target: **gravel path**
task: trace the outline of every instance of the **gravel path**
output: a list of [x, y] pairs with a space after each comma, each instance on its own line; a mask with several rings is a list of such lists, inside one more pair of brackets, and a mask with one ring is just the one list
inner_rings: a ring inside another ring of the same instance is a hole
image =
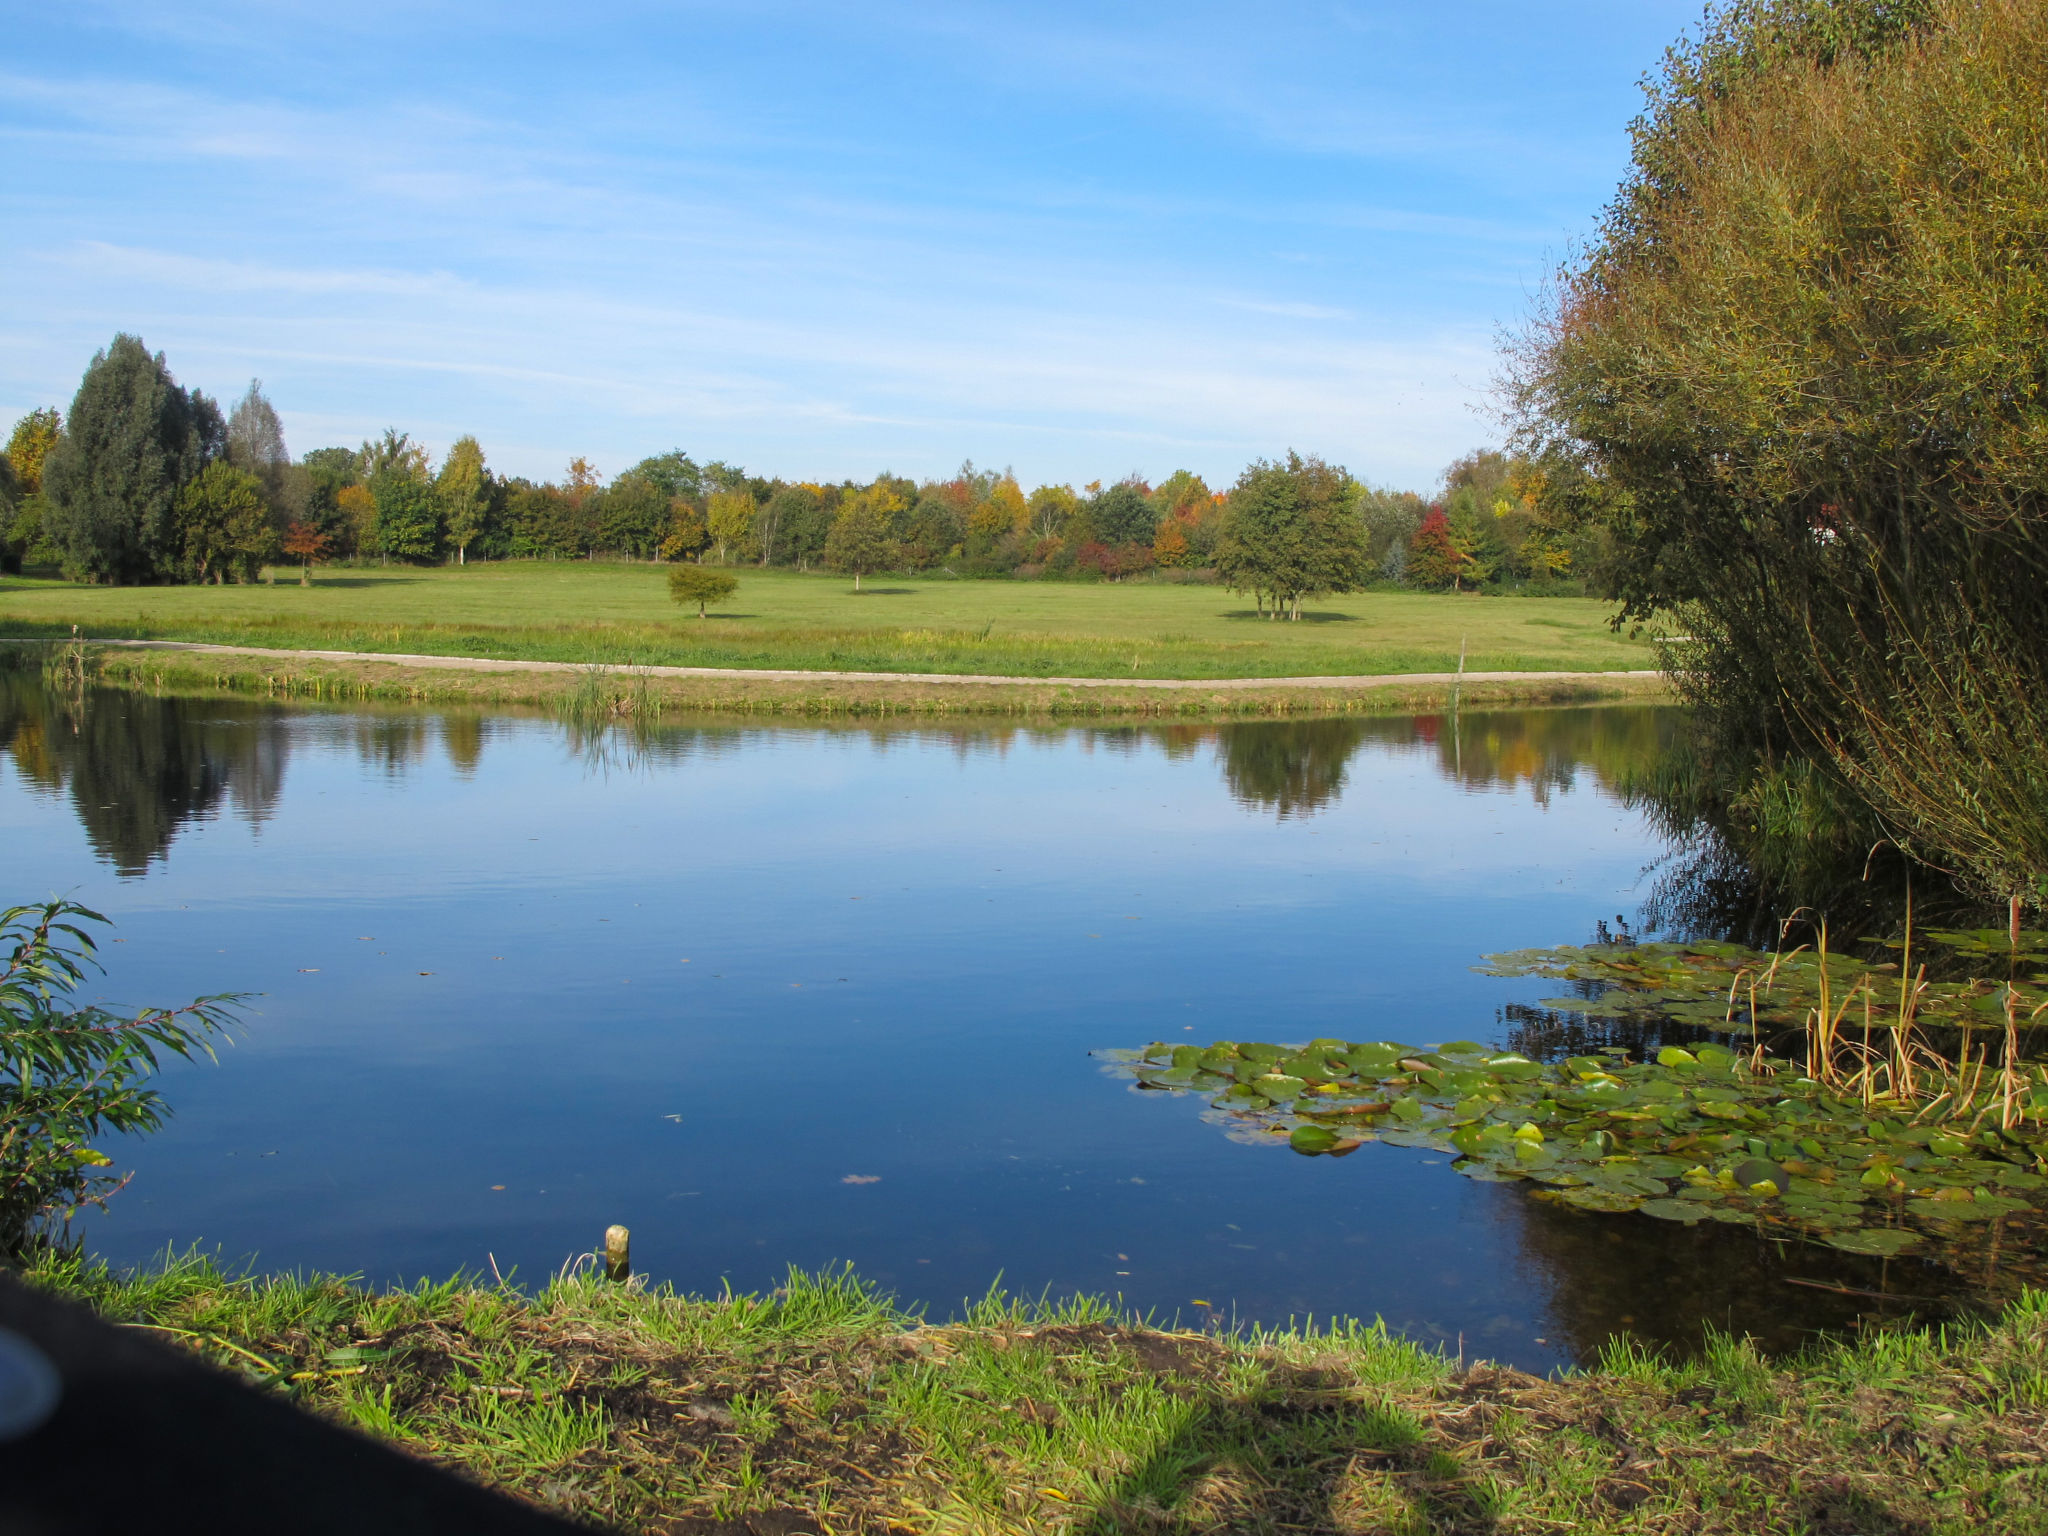
[[[730, 668], [647, 665], [605, 666], [604, 671], [625, 675], [823, 682], [904, 682], [932, 684], [1052, 686], [1074, 688], [1138, 688], [1172, 690], [1241, 690], [1279, 687], [1346, 690], [1413, 685], [1503, 682], [1588, 682], [1659, 677], [1657, 670], [1594, 672], [1485, 672], [1209, 679], [1095, 678]], [[589, 670], [589, 663], [330, 650], [289, 650], [177, 641], [85, 639], [83, 643], [100, 646], [299, 661], [315, 660], [369, 662], [462, 671], [575, 673]]]

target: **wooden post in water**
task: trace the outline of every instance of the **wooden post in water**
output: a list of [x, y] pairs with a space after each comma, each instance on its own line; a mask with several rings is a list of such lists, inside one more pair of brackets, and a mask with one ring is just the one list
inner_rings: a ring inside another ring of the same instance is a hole
[[1463, 675], [1465, 670], [1468, 636], [1461, 635], [1461, 644], [1457, 680], [1454, 684], [1452, 703], [1454, 738], [1454, 774], [1462, 781], [1462, 743], [1461, 739], [1460, 702]]
[[615, 1224], [607, 1227], [604, 1238], [604, 1251], [607, 1281], [622, 1282], [630, 1278], [631, 1270], [629, 1251], [630, 1236], [629, 1229], [622, 1225]]

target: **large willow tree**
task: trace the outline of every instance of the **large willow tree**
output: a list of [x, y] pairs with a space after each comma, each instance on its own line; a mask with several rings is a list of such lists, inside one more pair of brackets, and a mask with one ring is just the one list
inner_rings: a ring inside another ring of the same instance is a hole
[[2037, 0], [1752, 0], [1714, 14], [1699, 38], [1672, 51], [1635, 128], [1634, 168], [1593, 241], [1558, 277], [1552, 304], [1518, 349], [1510, 372], [1528, 446], [1550, 455], [1556, 487], [1610, 521], [1621, 548], [1617, 579], [1627, 617], [1677, 619], [1676, 668], [1724, 767], [1757, 783], [1800, 761], [1824, 766], [1903, 847], [2001, 894], [2048, 900], [2048, 232], [2048, 7]]

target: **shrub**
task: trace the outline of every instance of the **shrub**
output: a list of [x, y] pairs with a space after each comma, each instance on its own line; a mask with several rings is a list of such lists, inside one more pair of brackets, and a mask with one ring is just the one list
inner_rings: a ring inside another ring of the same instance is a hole
[[92, 1141], [108, 1132], [147, 1132], [159, 1128], [169, 1111], [147, 1081], [159, 1066], [159, 1051], [186, 1058], [199, 1050], [211, 1055], [210, 1039], [232, 1023], [234, 995], [204, 997], [176, 1010], [147, 1009], [128, 1020], [96, 1007], [67, 1010], [61, 1003], [97, 964], [93, 940], [81, 923], [105, 923], [105, 917], [68, 901], [0, 911], [0, 949], [9, 952], [0, 974], [0, 1253], [16, 1255], [61, 1227], [85, 1204], [101, 1205], [127, 1181]]

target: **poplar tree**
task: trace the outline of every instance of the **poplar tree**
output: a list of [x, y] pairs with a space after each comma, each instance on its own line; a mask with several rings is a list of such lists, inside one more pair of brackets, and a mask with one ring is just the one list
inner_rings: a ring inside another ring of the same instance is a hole
[[466, 548], [482, 533], [489, 505], [491, 486], [480, 444], [474, 436], [464, 435], [452, 445], [440, 471], [436, 485], [444, 516], [447, 541], [456, 546], [459, 564], [466, 564]]

